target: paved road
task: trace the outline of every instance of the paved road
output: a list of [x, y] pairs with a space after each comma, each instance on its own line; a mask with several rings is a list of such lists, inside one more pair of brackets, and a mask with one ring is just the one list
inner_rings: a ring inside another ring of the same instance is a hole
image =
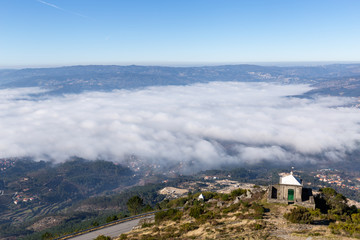
[[[137, 226], [140, 220], [145, 218], [141, 218], [137, 219], [122, 223], [109, 227], [98, 230], [82, 235], [71, 238], [68, 240], [91, 240], [95, 238], [100, 235], [103, 235], [112, 237], [116, 237], [123, 233], [125, 233], [131, 231], [133, 227]], [[149, 217], [144, 217], [146, 218], [150, 218], [154, 216], [147, 216]]]

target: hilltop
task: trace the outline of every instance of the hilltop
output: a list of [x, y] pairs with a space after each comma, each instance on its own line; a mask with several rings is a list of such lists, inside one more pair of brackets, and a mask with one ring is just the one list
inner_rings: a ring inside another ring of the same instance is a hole
[[[346, 201], [342, 195], [329, 188], [324, 188], [317, 198], [318, 208], [313, 210], [291, 205], [272, 203], [267, 203], [265, 187], [255, 186], [248, 189], [235, 189], [230, 194], [211, 192], [205, 192], [201, 193], [205, 200], [202, 200], [199, 193], [168, 201], [163, 201], [160, 206], [171, 209], [156, 214], [153, 221], [142, 222], [141, 226], [126, 234], [122, 234], [118, 239], [189, 239], [299, 239], [354, 239], [360, 236], [359, 225], [360, 211], [356, 208], [343, 205]], [[321, 206], [321, 200], [327, 201], [325, 205]]]

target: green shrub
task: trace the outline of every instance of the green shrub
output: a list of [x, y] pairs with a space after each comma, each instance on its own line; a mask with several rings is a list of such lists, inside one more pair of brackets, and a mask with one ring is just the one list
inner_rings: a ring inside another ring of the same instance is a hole
[[108, 223], [119, 219], [118, 218], [116, 215], [112, 215], [114, 216], [110, 216], [106, 218], [106, 222]]
[[178, 209], [170, 209], [166, 211], [162, 211], [155, 213], [155, 222], [158, 223], [163, 222], [161, 221], [171, 220], [175, 221], [180, 219], [182, 215], [182, 211], [181, 213]]
[[169, 206], [170, 199], [169, 201], [169, 199], [165, 199], [159, 203], [156, 204], [156, 209], [162, 209], [169, 208], [172, 206]]
[[[180, 237], [181, 235], [181, 233], [179, 232], [175, 232], [173, 229], [172, 231], [168, 231], [162, 235], [161, 234], [161, 239], [176, 239]], [[157, 239], [159, 239], [158, 237]]]
[[174, 214], [172, 218], [171, 216], [171, 220], [173, 221], [177, 221], [180, 220], [183, 215], [183, 212], [182, 211], [178, 211], [175, 215]]
[[313, 219], [309, 210], [303, 207], [298, 207], [293, 209], [288, 213], [284, 214], [284, 217], [288, 220], [293, 223], [296, 223], [309, 224], [313, 222]]
[[348, 217], [346, 222], [342, 222], [332, 223], [329, 225], [329, 227], [334, 234], [340, 234], [349, 235], [355, 237], [360, 238], [360, 213], [355, 213], [350, 216], [352, 217]]
[[240, 203], [236, 203], [238, 204], [233, 204], [228, 207], [223, 209], [223, 213], [226, 214], [232, 212], [234, 212], [239, 209], [240, 205]]
[[189, 215], [194, 218], [197, 219], [199, 219], [202, 213], [203, 215], [204, 211], [204, 207], [200, 205], [196, 205], [192, 207], [191, 207]]
[[165, 232], [174, 232], [178, 229], [176, 227], [172, 226], [168, 226], [162, 230]]
[[178, 198], [170, 201], [169, 203], [168, 201], [167, 207], [172, 208], [176, 207], [180, 207], [184, 206], [184, 204], [190, 199], [187, 197], [181, 197], [183, 198]]
[[98, 237], [93, 240], [111, 240], [111, 237], [102, 235], [99, 235]]
[[51, 233], [47, 232], [46, 232], [42, 235], [42, 239], [44, 240], [51, 239], [53, 238], [53, 235]]
[[127, 234], [121, 234], [119, 238], [120, 240], [124, 240], [127, 239]]
[[330, 188], [323, 188], [319, 190], [321, 192], [320, 196], [317, 196], [316, 200], [317, 204], [317, 208], [321, 208], [322, 212], [327, 213], [339, 215], [342, 215], [349, 212], [354, 213], [354, 212], [350, 211], [355, 209], [351, 208], [347, 205], [347, 201], [346, 197], [341, 194], [337, 193], [334, 189]]
[[230, 194], [232, 198], [234, 198], [238, 196], [242, 196], [240, 195], [246, 194], [247, 190], [245, 189], [244, 189], [238, 188], [240, 189], [233, 190]]
[[242, 202], [242, 207], [243, 205], [244, 209], [248, 210], [250, 206], [251, 206], [249, 202]]
[[250, 208], [254, 210], [256, 212], [251, 216], [255, 219], [262, 219], [263, 217], [264, 211], [265, 213], [265, 208], [261, 205], [255, 202], [255, 203], [252, 204]]
[[193, 223], [186, 223], [181, 225], [180, 226], [180, 231], [181, 233], [185, 233], [199, 228], [199, 226], [197, 224]]
[[360, 237], [360, 225], [356, 223], [350, 222], [340, 222], [338, 223], [330, 223], [329, 228], [330, 228], [332, 233], [337, 234], [341, 234], [348, 235], [356, 237]]
[[146, 222], [142, 224], [142, 228], [145, 228], [153, 226], [155, 224]]
[[211, 192], [202, 192], [203, 196], [204, 196], [204, 200], [208, 200], [216, 197], [217, 195], [217, 193]]
[[319, 232], [312, 232], [314, 233], [309, 233], [308, 236], [322, 236], [323, 234]]
[[212, 219], [218, 218], [222, 218], [221, 217], [220, 215], [216, 215], [213, 211], [208, 211], [200, 215], [197, 219], [197, 221], [201, 224], [203, 224]]
[[224, 201], [228, 201], [230, 199], [230, 195], [228, 194], [222, 194], [221, 196], [221, 200]]
[[145, 204], [145, 206], [142, 210], [142, 212], [150, 212], [154, 210], [148, 203], [146, 206]]
[[260, 230], [264, 228], [264, 226], [260, 224], [256, 223], [252, 226], [253, 231], [254, 230]]
[[322, 215], [321, 214], [320, 209], [309, 209], [310, 214], [314, 217], [318, 217]]
[[157, 240], [160, 238], [157, 236], [153, 236], [150, 234], [146, 234], [142, 236], [141, 235], [141, 240]]

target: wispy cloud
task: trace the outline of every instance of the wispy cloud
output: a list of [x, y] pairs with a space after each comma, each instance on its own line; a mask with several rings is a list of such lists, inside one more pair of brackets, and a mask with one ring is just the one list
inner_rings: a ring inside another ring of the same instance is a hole
[[61, 8], [54, 4], [49, 3], [41, 0], [36, 0], [41, 3], [49, 6], [57, 9], [62, 10], [64, 11], [65, 10]]
[[79, 13], [70, 11], [62, 8], [54, 4], [40, 0], [37, 0], [38, 2], [51, 7], [67, 13], [79, 16], [85, 18], [86, 18], [88, 17], [84, 15]]

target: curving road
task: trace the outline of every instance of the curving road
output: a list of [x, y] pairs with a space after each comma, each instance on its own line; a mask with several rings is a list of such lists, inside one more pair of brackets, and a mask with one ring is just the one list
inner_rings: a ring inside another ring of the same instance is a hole
[[120, 234], [125, 233], [131, 231], [133, 227], [137, 226], [140, 220], [147, 218], [152, 218], [153, 216], [149, 216], [132, 220], [108, 227], [98, 230], [81, 235], [74, 237], [68, 239], [75, 240], [91, 240], [96, 238], [97, 236], [102, 235], [113, 237], [118, 237]]

